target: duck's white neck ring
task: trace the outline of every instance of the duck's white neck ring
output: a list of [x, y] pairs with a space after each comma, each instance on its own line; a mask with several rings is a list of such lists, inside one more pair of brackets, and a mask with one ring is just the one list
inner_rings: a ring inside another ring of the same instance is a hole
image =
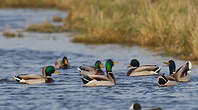
[[139, 67], [133, 67], [133, 66], [127, 69], [131, 70], [129, 69], [135, 69]]
[[45, 76], [48, 78], [53, 78], [50, 76]]

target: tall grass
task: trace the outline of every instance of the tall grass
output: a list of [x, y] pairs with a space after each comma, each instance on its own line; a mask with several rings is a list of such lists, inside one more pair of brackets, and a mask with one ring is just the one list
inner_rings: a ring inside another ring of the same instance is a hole
[[64, 2], [68, 0], [1, 0], [0, 3], [0, 7], [4, 7], [17, 8], [51, 8], [62, 9], [66, 9], [65, 6], [67, 6], [69, 2]]
[[64, 30], [62, 26], [57, 26], [53, 24], [51, 24], [51, 23], [47, 21], [42, 24], [33, 24], [29, 25], [26, 29], [26, 31], [37, 32], [48, 33], [63, 32], [64, 32]]
[[20, 7], [36, 7], [64, 9], [68, 9], [68, 17], [64, 21], [64, 29], [74, 31], [79, 31], [81, 34], [75, 34], [73, 40], [74, 42], [93, 43], [112, 43], [133, 44], [159, 49], [169, 55], [176, 56], [187, 59], [192, 60], [198, 60], [198, 14], [198, 0], [80, 0], [39, 0], [39, 4], [37, 0], [17, 0], [4, 0], [4, 3], [0, 3], [2, 8], [3, 6]]

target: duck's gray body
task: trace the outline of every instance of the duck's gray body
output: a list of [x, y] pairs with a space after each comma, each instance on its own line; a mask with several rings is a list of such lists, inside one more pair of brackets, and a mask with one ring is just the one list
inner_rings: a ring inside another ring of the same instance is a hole
[[78, 68], [78, 69], [81, 75], [104, 75], [104, 71], [103, 71], [100, 69], [96, 69], [95, 67], [89, 66], [81, 66], [79, 67]]
[[179, 68], [173, 75], [173, 76], [177, 82], [186, 82], [190, 81], [191, 71], [192, 65], [190, 61], [187, 61], [184, 65]]
[[160, 69], [157, 65], [144, 65], [130, 69], [127, 73], [127, 76], [146, 76], [155, 75], [159, 73]]

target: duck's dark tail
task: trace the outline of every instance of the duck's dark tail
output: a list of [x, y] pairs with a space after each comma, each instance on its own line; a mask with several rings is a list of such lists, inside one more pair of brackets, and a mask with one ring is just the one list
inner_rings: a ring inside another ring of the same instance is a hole
[[191, 70], [192, 66], [192, 63], [189, 61], [187, 61], [186, 64], [189, 70]]
[[81, 78], [84, 84], [86, 84], [90, 81], [94, 79], [91, 79], [89, 76], [85, 75], [84, 75], [83, 78]]
[[81, 66], [76, 69], [80, 71], [78, 72], [82, 72], [82, 66]]
[[163, 75], [161, 76], [159, 76], [158, 80], [158, 84], [161, 85], [163, 85], [167, 83], [168, 81], [168, 79]]
[[154, 71], [154, 72], [159, 73], [161, 69], [160, 67], [156, 66], [155, 70]]
[[22, 80], [23, 79], [18, 76], [15, 76], [14, 78], [17, 82], [21, 82]]
[[186, 64], [187, 68], [185, 74], [185, 75], [190, 74], [192, 66], [191, 62], [189, 61], [187, 61]]

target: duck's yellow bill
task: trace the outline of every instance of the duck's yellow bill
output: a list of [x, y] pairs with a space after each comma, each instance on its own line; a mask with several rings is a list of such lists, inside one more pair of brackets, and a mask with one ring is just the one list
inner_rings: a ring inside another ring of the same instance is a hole
[[133, 67], [130, 65], [128, 65], [128, 68]]
[[104, 68], [104, 67], [101, 63], [99, 66], [100, 68]]
[[119, 62], [115, 61], [112, 63], [116, 64]]
[[59, 74], [61, 73], [55, 70], [55, 74]]
[[68, 60], [63, 61], [66, 63], [64, 64], [68, 64]]
[[168, 62], [162, 62], [165, 63], [163, 64], [170, 65], [170, 63]]

